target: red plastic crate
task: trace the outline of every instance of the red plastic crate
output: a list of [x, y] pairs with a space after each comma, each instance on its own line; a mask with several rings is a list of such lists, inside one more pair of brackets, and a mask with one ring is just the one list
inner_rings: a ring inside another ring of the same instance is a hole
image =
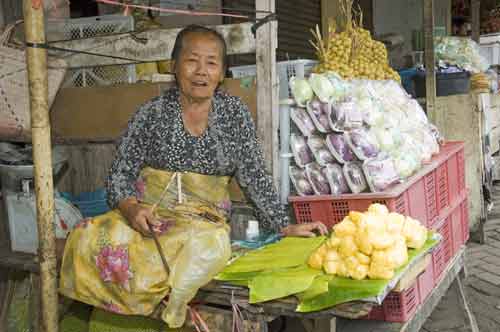
[[439, 216], [454, 202], [449, 199], [458, 197], [465, 189], [465, 178], [461, 183], [460, 176], [463, 172], [463, 158], [464, 144], [460, 142], [449, 142], [442, 146], [440, 152], [416, 174], [403, 183], [395, 186], [390, 189], [380, 193], [349, 194], [337, 196], [326, 195], [320, 196], [290, 197], [289, 200], [293, 206], [297, 223], [305, 223], [319, 220], [329, 227], [341, 221], [351, 211], [364, 211], [373, 203], [380, 203], [386, 205], [390, 211], [406, 215], [418, 220], [430, 229], [440, 220]]
[[434, 273], [432, 261], [431, 262], [427, 267], [425, 271], [418, 276], [417, 280], [420, 302], [422, 303], [425, 301], [432, 291], [434, 287], [435, 283]]
[[451, 219], [449, 216], [437, 227], [436, 231], [442, 235], [443, 237], [441, 241], [433, 251], [432, 254], [432, 260], [434, 276], [434, 284], [437, 284], [441, 275], [447, 266], [453, 255], [453, 244], [451, 224]]
[[453, 250], [453, 255], [457, 252], [462, 245], [463, 244], [462, 225], [462, 212], [461, 205], [459, 205], [451, 212], [450, 219], [452, 232]]
[[418, 287], [416, 282], [414, 285], [405, 290], [401, 292], [390, 292], [385, 299], [382, 304], [384, 313], [385, 321], [394, 322], [405, 322], [409, 320], [413, 315], [417, 309], [420, 302]]
[[382, 305], [378, 305], [373, 307], [372, 308], [368, 315], [362, 318], [362, 319], [367, 320], [371, 320], [384, 321], [385, 319], [385, 317], [383, 307]]
[[462, 211], [462, 217], [461, 221], [462, 229], [462, 244], [466, 244], [469, 239], [470, 234], [469, 221], [469, 204], [468, 199], [465, 199], [462, 203], [460, 207]]

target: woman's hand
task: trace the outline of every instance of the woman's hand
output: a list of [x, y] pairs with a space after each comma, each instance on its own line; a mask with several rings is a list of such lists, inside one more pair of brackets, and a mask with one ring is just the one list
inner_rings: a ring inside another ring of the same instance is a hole
[[293, 224], [289, 225], [282, 229], [282, 234], [286, 237], [290, 236], [297, 237], [314, 237], [318, 235], [313, 231], [317, 231], [321, 235], [328, 235], [328, 229], [323, 223], [319, 222], [311, 222], [313, 223], [297, 224]]
[[152, 227], [153, 231], [160, 234], [159, 227], [161, 226], [161, 222], [155, 217], [150, 207], [144, 206], [138, 203], [138, 201], [134, 198], [130, 198], [121, 201], [118, 206], [120, 211], [125, 217], [128, 220], [131, 227], [145, 236], [151, 236], [151, 233], [149, 229], [148, 222]]

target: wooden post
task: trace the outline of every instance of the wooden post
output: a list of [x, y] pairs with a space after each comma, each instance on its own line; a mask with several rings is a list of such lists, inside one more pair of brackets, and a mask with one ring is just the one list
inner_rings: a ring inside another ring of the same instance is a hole
[[436, 86], [435, 65], [434, 42], [434, 0], [424, 0], [424, 9], [423, 13], [424, 17], [423, 23], [424, 21], [425, 55], [426, 81], [426, 107], [427, 115], [431, 122], [435, 122], [437, 114], [435, 114]]
[[477, 42], [479, 43], [480, 39], [480, 9], [481, 11], [480, 4], [480, 0], [471, 0], [471, 11], [472, 31], [472, 39]]
[[[57, 293], [55, 235], [53, 222], [54, 218], [54, 200], [52, 172], [51, 137], [49, 117], [48, 98], [47, 52], [43, 48], [27, 47], [26, 52], [30, 97], [31, 121], [34, 169], [39, 247], [39, 255], [41, 295], [42, 330], [46, 332], [58, 332], [58, 300]], [[42, 2], [33, 0], [23, 0], [26, 43], [45, 43], [44, 19]]]
[[[277, 26], [277, 21], [273, 21], [263, 25], [257, 30], [256, 39], [257, 93], [257, 133], [263, 145], [263, 151], [266, 162], [266, 167], [268, 171], [272, 172], [275, 185], [278, 185], [279, 169], [279, 153], [278, 138], [279, 116], [278, 112], [279, 106], [279, 99], [278, 82], [276, 70]], [[275, 0], [256, 0], [256, 11], [275, 12]], [[264, 13], [258, 13], [259, 19], [267, 15]]]

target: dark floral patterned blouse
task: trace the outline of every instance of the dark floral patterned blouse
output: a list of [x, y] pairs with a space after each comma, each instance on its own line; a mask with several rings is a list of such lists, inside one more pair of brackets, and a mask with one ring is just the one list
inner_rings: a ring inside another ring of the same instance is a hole
[[277, 231], [288, 224], [288, 218], [279, 200], [270, 175], [265, 170], [263, 155], [257, 138], [253, 121], [247, 107], [239, 98], [228, 95], [220, 91], [215, 92], [207, 130], [199, 137], [192, 136], [184, 127], [178, 89], [174, 88], [141, 106], [129, 122], [127, 130], [119, 142], [116, 156], [106, 182], [109, 205], [114, 209], [122, 199], [136, 195], [135, 183], [142, 168], [148, 166], [169, 171], [186, 171], [209, 175], [235, 176], [242, 189], [254, 205], [263, 231]]

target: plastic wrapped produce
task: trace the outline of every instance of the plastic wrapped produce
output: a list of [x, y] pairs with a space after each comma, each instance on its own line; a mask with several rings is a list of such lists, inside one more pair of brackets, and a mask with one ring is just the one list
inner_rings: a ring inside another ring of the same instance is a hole
[[315, 95], [319, 98], [321, 102], [328, 103], [330, 100], [336, 93], [335, 89], [332, 83], [326, 75], [312, 73], [309, 78], [309, 84], [313, 91]]
[[314, 191], [312, 186], [307, 178], [305, 169], [301, 169], [294, 166], [290, 166], [289, 170], [290, 178], [296, 190], [297, 194], [301, 196], [305, 196], [314, 195]]
[[297, 104], [302, 107], [305, 107], [306, 103], [313, 98], [314, 93], [311, 87], [306, 79], [299, 79], [293, 76], [290, 80], [290, 88], [293, 96]]
[[435, 53], [437, 61], [443, 61], [448, 64], [457, 66], [467, 71], [474, 73], [485, 72], [489, 67], [488, 61], [480, 54], [480, 48], [478, 44], [470, 38], [462, 37], [453, 37], [447, 36], [445, 37], [437, 37], [435, 40]]
[[304, 137], [299, 135], [291, 134], [290, 139], [290, 145], [295, 162], [299, 167], [303, 168], [309, 163], [313, 162], [313, 156], [311, 151]]
[[312, 152], [315, 159], [318, 164], [322, 166], [326, 166], [329, 162], [330, 163], [334, 162], [334, 158], [328, 149], [324, 138], [316, 135], [312, 135], [307, 141], [307, 143]]
[[367, 190], [368, 186], [365, 178], [363, 172], [362, 168], [359, 164], [355, 162], [347, 163], [343, 166], [343, 172], [348, 185], [352, 193], [356, 194]]
[[349, 145], [354, 153], [360, 160], [364, 160], [369, 158], [373, 158], [377, 156], [379, 152], [379, 147], [376, 139], [371, 132], [364, 128], [356, 129], [345, 133], [346, 140]]
[[329, 122], [328, 118], [329, 110], [331, 106], [329, 103], [324, 103], [317, 99], [314, 99], [307, 103], [307, 111], [313, 122], [318, 131], [322, 133], [327, 133], [331, 131], [330, 129]]
[[343, 134], [328, 134], [326, 140], [326, 144], [329, 150], [338, 162], [342, 164], [353, 161], [356, 159], [350, 147], [347, 143]]
[[389, 129], [378, 127], [376, 127], [372, 129], [372, 130], [374, 134], [377, 139], [377, 142], [379, 146], [382, 151], [391, 152], [395, 149], [397, 149], [397, 144], [394, 137], [393, 132]]
[[326, 167], [322, 167], [315, 163], [311, 163], [306, 166], [306, 175], [316, 195], [328, 195], [331, 193], [330, 188], [326, 174]]
[[305, 109], [301, 108], [292, 108], [290, 111], [290, 116], [293, 122], [304, 136], [307, 137], [311, 136], [315, 131], [316, 133], [316, 128], [312, 120]]
[[350, 191], [349, 187], [346, 180], [341, 166], [337, 164], [328, 164], [326, 167], [326, 175], [330, 188], [332, 195], [339, 195], [351, 192]]
[[395, 167], [393, 159], [387, 155], [383, 156], [379, 156], [378, 158], [373, 158], [365, 160], [363, 164], [363, 168], [369, 187], [372, 192], [379, 192], [383, 191], [387, 188], [399, 182], [400, 179]]
[[339, 102], [345, 100], [345, 99], [348, 95], [350, 86], [349, 85], [348, 81], [343, 80], [339, 75], [334, 72], [329, 72], [325, 74], [333, 86], [333, 93], [331, 97], [330, 96], [330, 101], [335, 102]]
[[350, 129], [362, 127], [363, 123], [363, 115], [357, 107], [355, 103], [351, 101], [339, 102], [341, 103], [332, 104], [328, 111], [328, 117], [329, 125], [331, 129], [337, 132], [343, 132]]

